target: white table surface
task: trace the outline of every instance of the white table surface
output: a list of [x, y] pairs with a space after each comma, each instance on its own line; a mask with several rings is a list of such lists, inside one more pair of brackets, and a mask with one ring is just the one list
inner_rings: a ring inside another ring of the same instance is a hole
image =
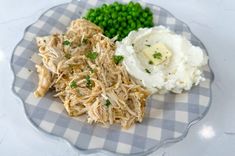
[[[207, 115], [199, 122], [191, 127], [186, 138], [179, 142], [161, 148], [152, 155], [177, 156], [222, 156], [220, 155], [230, 156], [235, 155], [235, 92], [233, 89], [235, 86], [235, 0], [144, 0], [163, 7], [171, 12], [177, 17], [189, 25], [194, 34], [205, 44], [209, 52], [211, 65], [215, 74], [215, 80], [213, 84], [212, 92], [213, 96], [212, 105]], [[24, 114], [23, 105], [20, 101], [11, 91], [11, 87], [13, 79], [13, 75], [10, 66], [10, 60], [14, 47], [21, 39], [25, 28], [32, 23], [45, 11], [51, 7], [62, 3], [69, 2], [68, 0], [0, 0], [0, 75], [0, 156], [64, 156], [74, 156], [79, 155], [79, 151], [69, 145], [66, 141], [50, 136], [39, 131], [31, 125]]]

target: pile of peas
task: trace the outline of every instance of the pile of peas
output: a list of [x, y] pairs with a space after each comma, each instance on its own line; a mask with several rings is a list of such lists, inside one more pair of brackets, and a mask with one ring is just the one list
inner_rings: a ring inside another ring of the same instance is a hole
[[100, 8], [90, 9], [87, 14], [84, 18], [92, 22], [101, 27], [104, 31], [104, 35], [110, 38], [114, 37], [114, 36], [118, 35], [118, 40], [120, 41], [121, 40], [128, 35], [130, 31], [145, 27], [152, 27], [153, 25], [153, 15], [150, 9], [147, 6], [144, 10], [139, 3], [136, 3], [130, 2], [127, 4], [122, 4], [117, 2], [113, 2], [115, 3], [109, 5], [105, 4], [103, 4]]

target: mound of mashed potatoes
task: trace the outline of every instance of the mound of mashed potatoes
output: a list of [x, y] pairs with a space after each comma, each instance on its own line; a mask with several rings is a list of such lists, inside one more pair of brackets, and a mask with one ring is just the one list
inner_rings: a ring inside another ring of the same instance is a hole
[[207, 64], [208, 60], [207, 56], [200, 47], [193, 46], [187, 39], [170, 31], [170, 30], [163, 26], [157, 26], [152, 28], [142, 28], [137, 31], [133, 31], [129, 33], [129, 35], [120, 42], [117, 43], [116, 55], [120, 55], [124, 56], [123, 63], [130, 75], [134, 77], [140, 84], [144, 86], [148, 89], [153, 93], [164, 93], [169, 92], [180, 93], [184, 90], [190, 90], [193, 85], [198, 85], [200, 81], [203, 81], [204, 79], [202, 75], [202, 67]]

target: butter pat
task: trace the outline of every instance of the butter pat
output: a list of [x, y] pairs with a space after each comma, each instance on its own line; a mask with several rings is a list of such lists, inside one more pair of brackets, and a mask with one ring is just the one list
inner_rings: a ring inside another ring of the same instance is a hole
[[168, 61], [172, 55], [172, 53], [163, 43], [159, 42], [153, 45], [145, 45], [145, 48], [143, 49], [143, 53], [148, 60], [149, 60], [149, 64], [151, 64], [158, 65], [163, 63], [164, 62], [170, 62]]

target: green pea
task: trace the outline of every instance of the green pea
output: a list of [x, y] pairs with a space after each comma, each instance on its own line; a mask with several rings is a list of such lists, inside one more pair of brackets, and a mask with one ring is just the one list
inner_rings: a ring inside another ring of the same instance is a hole
[[122, 10], [123, 12], [127, 10], [127, 6], [126, 5], [122, 5]]
[[96, 18], [94, 22], [97, 26], [99, 22]]
[[136, 25], [133, 21], [131, 24], [131, 28], [134, 29], [136, 28]]
[[132, 16], [128, 15], [127, 18], [128, 20], [132, 19]]
[[107, 7], [107, 4], [103, 4], [102, 7], [105, 8]]
[[123, 32], [124, 35], [127, 36], [129, 32], [126, 28]]
[[112, 20], [113, 25], [117, 25], [118, 23], [118, 21], [116, 20]]
[[137, 29], [140, 28], [141, 28], [141, 22], [139, 21], [137, 21], [137, 27], [136, 25]]
[[112, 26], [110, 25], [112, 25], [112, 20], [110, 18], [108, 21], [108, 25]]
[[138, 10], [134, 7], [133, 7], [129, 9], [133, 12], [136, 12]]
[[127, 26], [126, 22], [122, 22], [121, 25], [123, 28]]
[[127, 29], [129, 33], [131, 31], [132, 31], [133, 28], [132, 28], [130, 24]]
[[120, 11], [121, 9], [121, 7], [119, 5], [115, 7], [116, 11]]
[[142, 9], [141, 5], [138, 3], [136, 3], [134, 4], [135, 8], [140, 9]]
[[114, 34], [115, 33], [115, 29], [113, 28], [111, 28], [110, 31], [111, 34]]
[[123, 12], [122, 14], [124, 18], [125, 17], [128, 15], [127, 12]]
[[109, 32], [105, 35], [109, 38], [113, 37], [112, 36]]
[[98, 16], [97, 20], [98, 19], [100, 21], [104, 20], [103, 19], [103, 16]]
[[133, 7], [134, 5], [134, 4], [131, 0], [128, 4], [129, 7]]
[[150, 13], [151, 13], [149, 6], [148, 8], [147, 6], [144, 10], [145, 12]]
[[140, 19], [140, 20], [142, 23], [146, 21], [142, 16]]
[[124, 34], [120, 34], [120, 37], [123, 38], [126, 36]]
[[120, 4], [118, 2], [114, 2], [113, 5], [116, 6]]
[[144, 26], [148, 26], [149, 25], [149, 21], [147, 20], [144, 22], [143, 23]]
[[108, 14], [109, 12], [110, 11], [106, 8], [102, 11], [104, 11], [104, 13]]
[[119, 25], [117, 24], [113, 26], [115, 27], [114, 28], [118, 29], [119, 27]]
[[128, 19], [128, 24], [130, 24], [134, 22], [131, 18], [129, 21]]
[[133, 11], [132, 13], [131, 13], [133, 17], [137, 17], [138, 15], [138, 13]]
[[123, 21], [122, 17], [119, 16], [118, 19], [119, 22]]
[[93, 22], [95, 21], [95, 18], [94, 17], [90, 17], [89, 20]]
[[148, 18], [153, 19], [153, 15], [148, 15]]
[[105, 21], [103, 21], [102, 24], [105, 28], [107, 26], [107, 22]]
[[96, 14], [100, 14], [100, 10], [102, 9], [98, 8], [94, 11]]
[[91, 8], [89, 11], [90, 12], [94, 12], [94, 9]]
[[122, 14], [121, 18], [122, 16], [122, 22], [126, 22], [127, 19], [125, 15], [124, 17]]
[[98, 26], [100, 26], [103, 30], [104, 26], [102, 22], [100, 22], [99, 21]]
[[153, 20], [153, 18], [152, 17], [148, 17], [147, 20], [147, 21], [152, 22]]
[[107, 37], [108, 31], [109, 30], [105, 30], [104, 32], [104, 36], [105, 34]]
[[109, 20], [109, 18], [107, 14], [105, 17], [104, 15], [104, 20], [107, 21]]
[[122, 26], [121, 28], [120, 26], [118, 29], [119, 32], [122, 32], [123, 30]]
[[112, 18], [115, 19], [117, 18], [117, 13], [115, 12], [112, 13]]
[[120, 41], [122, 40], [121, 36], [118, 36], [117, 40]]
[[119, 36], [121, 36], [122, 32], [123, 31], [118, 31], [117, 34]]
[[93, 12], [89, 14], [90, 16], [95, 17], [96, 17], [96, 13], [94, 12]]
[[144, 12], [143, 12], [142, 16], [145, 18], [149, 17], [148, 16], [148, 13]]
[[147, 25], [148, 27], [152, 27], [153, 26], [153, 22], [152, 21], [148, 21]]

